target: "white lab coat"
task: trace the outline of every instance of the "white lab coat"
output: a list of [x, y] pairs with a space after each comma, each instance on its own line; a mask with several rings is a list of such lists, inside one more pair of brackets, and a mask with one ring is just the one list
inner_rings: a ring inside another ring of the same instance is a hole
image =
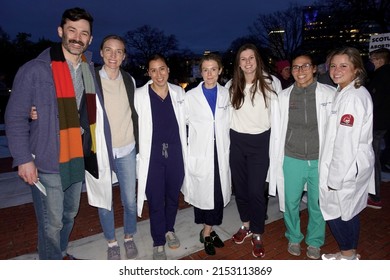
[[[271, 127], [276, 132], [271, 136], [270, 143], [272, 143], [270, 150], [270, 170], [269, 193], [270, 195], [275, 196], [277, 191], [279, 202], [280, 211], [284, 212], [285, 208], [284, 187], [284, 178], [283, 167], [285, 147], [285, 141], [287, 130], [289, 115], [289, 105], [290, 95], [294, 85], [292, 85], [284, 90], [278, 95], [280, 112], [280, 122], [277, 129], [276, 124]], [[331, 110], [331, 105], [336, 89], [328, 85], [317, 83], [316, 92], [316, 112], [317, 118], [320, 148], [320, 153], [322, 149], [322, 144], [325, 132], [326, 122]]]
[[99, 99], [96, 94], [96, 102], [97, 110], [95, 135], [96, 139], [97, 160], [98, 164], [99, 174], [99, 178], [96, 178], [87, 171], [85, 171], [85, 181], [88, 199], [88, 203], [92, 206], [106, 209], [111, 211], [112, 205], [112, 174], [114, 174], [111, 170], [109, 156], [107, 148], [104, 130], [104, 115], [102, 106]]
[[186, 93], [185, 105], [188, 128], [187, 170], [185, 187], [182, 188], [185, 201], [198, 208], [206, 210], [214, 209], [214, 129], [218, 156], [219, 173], [220, 177], [223, 200], [225, 206], [229, 203], [231, 196], [231, 182], [229, 162], [230, 136], [229, 137], [230, 125], [230, 110], [229, 93], [227, 89], [217, 83], [217, 96], [215, 112], [215, 120], [202, 88], [203, 81], [195, 88]]
[[[332, 107], [332, 111], [327, 124], [325, 141], [320, 158], [320, 207], [325, 220], [331, 220], [341, 217], [342, 220], [347, 221], [351, 219], [364, 209], [367, 204], [368, 192], [375, 193], [374, 172], [374, 154], [372, 146], [373, 114], [373, 105], [369, 92], [363, 87], [356, 89], [353, 82], [336, 94]], [[328, 187], [334, 189], [329, 191]]]
[[[153, 127], [150, 99], [149, 94], [149, 85], [154, 82], [150, 80], [142, 87], [136, 89], [134, 102], [136, 111], [137, 111], [139, 119], [139, 152], [137, 156], [137, 175], [138, 181], [137, 204], [137, 212], [139, 217], [141, 218], [144, 201], [146, 198], [145, 192], [148, 173], [151, 150]], [[184, 165], [186, 165], [186, 124], [184, 106], [185, 91], [181, 87], [168, 83], [169, 91], [173, 107], [178, 124], [183, 156]], [[183, 170], [187, 170], [185, 166]]]

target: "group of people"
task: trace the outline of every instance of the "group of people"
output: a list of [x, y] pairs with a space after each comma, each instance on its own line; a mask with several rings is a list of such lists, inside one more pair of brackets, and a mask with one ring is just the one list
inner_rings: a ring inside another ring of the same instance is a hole
[[231, 240], [239, 245], [250, 237], [253, 257], [265, 257], [263, 236], [265, 229], [268, 182], [270, 195], [278, 195], [280, 208], [284, 213], [289, 254], [301, 255], [301, 243], [304, 238], [300, 228], [299, 207], [303, 191], [307, 190], [309, 221], [305, 240], [308, 258], [317, 259], [321, 257], [320, 249], [325, 241], [326, 220], [340, 248], [339, 253], [322, 255], [322, 259], [358, 259], [359, 213], [366, 206], [369, 188], [374, 195], [374, 154], [372, 146], [373, 107], [370, 95], [362, 85], [365, 72], [359, 52], [353, 48], [345, 48], [333, 52], [330, 58], [330, 76], [338, 88], [319, 83], [316, 78], [316, 65], [309, 53], [299, 54], [292, 59], [290, 67], [294, 82], [284, 89], [279, 79], [268, 72], [257, 48], [251, 44], [242, 45], [236, 56], [233, 77], [224, 87], [218, 81], [223, 69], [221, 58], [214, 53], [200, 58], [200, 71], [203, 81], [187, 92], [169, 81], [169, 69], [166, 59], [157, 53], [147, 61], [147, 73], [151, 80], [137, 89], [133, 77], [120, 67], [126, 58], [125, 41], [118, 35], [104, 37], [100, 47], [103, 66], [94, 68], [88, 48], [92, 40], [92, 16], [81, 7], [64, 11], [58, 31], [61, 43], [48, 49], [20, 68], [16, 76], [6, 113], [6, 131], [10, 150], [20, 177], [30, 185], [41, 182], [47, 194], [32, 186], [33, 199], [38, 225], [38, 251], [40, 259], [74, 259], [67, 251], [68, 241], [79, 206], [82, 183], [86, 183], [89, 205], [96, 206], [107, 245], [107, 259], [121, 259], [120, 247], [116, 238], [112, 200], [112, 184], [118, 180], [124, 215], [124, 248], [128, 259], [137, 258], [138, 250], [133, 238], [137, 230], [137, 217], [142, 215], [144, 204], [148, 203], [151, 235], [153, 240], [153, 260], [166, 260], [165, 245], [172, 249], [180, 247], [180, 241], [174, 230], [180, 191], [186, 201], [194, 207], [195, 223], [201, 225], [199, 239], [208, 255], [214, 255], [224, 245], [214, 228], [223, 223], [223, 210], [234, 192], [241, 223]]

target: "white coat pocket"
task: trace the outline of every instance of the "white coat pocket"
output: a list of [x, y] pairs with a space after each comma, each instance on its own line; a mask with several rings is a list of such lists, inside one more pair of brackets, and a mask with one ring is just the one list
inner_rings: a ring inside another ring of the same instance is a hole
[[193, 157], [189, 156], [188, 159], [188, 172], [190, 176], [199, 177], [203, 177], [207, 175], [208, 171], [208, 167], [207, 160], [210, 160], [205, 158]]

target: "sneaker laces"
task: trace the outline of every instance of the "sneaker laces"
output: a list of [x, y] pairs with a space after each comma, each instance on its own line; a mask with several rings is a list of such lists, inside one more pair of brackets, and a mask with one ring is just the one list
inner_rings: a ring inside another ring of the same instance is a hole
[[135, 249], [135, 247], [136, 247], [134, 242], [133, 240], [129, 240], [129, 241], [124, 242], [126, 248], [129, 249]]
[[112, 257], [120, 255], [120, 247], [118, 246], [112, 246], [114, 247], [109, 247], [108, 250], [108, 254], [109, 258], [113, 258]]

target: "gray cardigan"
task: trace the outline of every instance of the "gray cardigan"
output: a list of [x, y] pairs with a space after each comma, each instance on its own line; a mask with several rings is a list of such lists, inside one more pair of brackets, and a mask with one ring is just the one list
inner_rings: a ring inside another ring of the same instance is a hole
[[[34, 160], [32, 155], [35, 155], [35, 164], [39, 171], [47, 173], [59, 173], [59, 125], [57, 99], [51, 66], [50, 49], [46, 49], [36, 58], [28, 62], [21, 67], [16, 74], [10, 98], [7, 107], [5, 115], [5, 122], [6, 134], [8, 141], [8, 146], [13, 159], [13, 165], [14, 167]], [[110, 167], [114, 170], [112, 151], [111, 135], [107, 117], [104, 111], [104, 130], [110, 162]], [[30, 111], [33, 105], [36, 106], [39, 117], [37, 121], [29, 121]], [[91, 61], [92, 53], [86, 51], [85, 55], [90, 66], [91, 73], [95, 77], [94, 65]], [[97, 95], [103, 107], [103, 100], [101, 91], [95, 80], [95, 86]]]

